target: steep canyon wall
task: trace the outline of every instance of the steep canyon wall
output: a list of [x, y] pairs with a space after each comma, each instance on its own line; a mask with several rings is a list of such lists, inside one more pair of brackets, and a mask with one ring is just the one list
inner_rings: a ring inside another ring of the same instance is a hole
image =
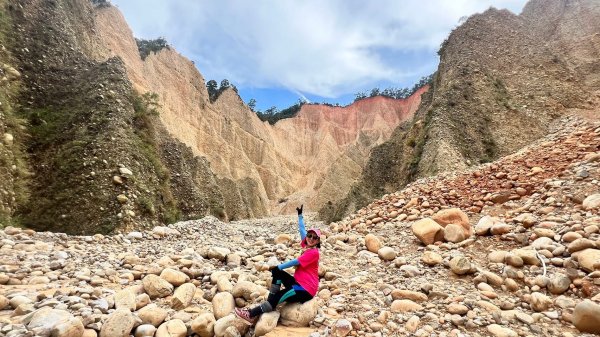
[[411, 118], [419, 104], [423, 89], [407, 100], [395, 100], [379, 97], [363, 100], [343, 108], [307, 104], [296, 116], [273, 125], [260, 121], [233, 89], [225, 90], [214, 103], [209, 100], [203, 77], [192, 62], [169, 47], [142, 59], [132, 33], [118, 9], [111, 6], [95, 6], [87, 0], [20, 0], [1, 3], [0, 37], [4, 48], [1, 53], [3, 79], [0, 94], [3, 112], [0, 116], [2, 197], [0, 201], [0, 223], [6, 225], [19, 218], [22, 224], [38, 229], [83, 234], [122, 231], [211, 214], [223, 219], [235, 219], [291, 212], [300, 202], [315, 210], [327, 201], [342, 197], [361, 173], [371, 149], [386, 140], [399, 123]]
[[338, 198], [347, 192], [350, 185], [360, 174], [372, 147], [386, 140], [399, 123], [410, 118], [418, 106], [423, 89], [405, 101], [379, 97], [362, 100], [345, 108], [309, 104], [304, 106], [296, 117], [280, 121], [273, 126], [263, 122], [243, 103], [235, 91], [227, 90], [212, 104], [209, 100], [203, 77], [191, 62], [169, 47], [142, 60], [139, 55], [134, 38], [121, 13], [114, 7], [96, 9], [95, 21], [102, 52], [96, 53], [100, 60], [114, 55], [121, 57], [126, 65], [129, 78], [140, 91], [158, 93], [162, 106], [160, 117], [169, 133], [190, 147], [194, 153], [207, 158], [217, 176], [231, 181], [230, 186], [240, 186], [245, 184], [249, 187], [234, 193], [253, 200], [244, 217], [292, 211], [297, 203], [305, 203], [310, 208], [320, 207], [325, 201]]

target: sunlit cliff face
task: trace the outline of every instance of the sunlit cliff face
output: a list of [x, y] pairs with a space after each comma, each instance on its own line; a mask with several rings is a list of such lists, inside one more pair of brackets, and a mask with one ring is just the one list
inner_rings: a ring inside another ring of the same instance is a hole
[[[397, 100], [381, 97], [365, 99], [344, 108], [318, 105], [304, 105], [296, 117], [279, 121], [273, 126], [261, 122], [233, 90], [227, 90], [214, 102], [210, 104], [203, 77], [190, 61], [171, 49], [164, 49], [156, 54], [151, 54], [142, 62], [130, 29], [117, 8], [100, 8], [96, 17], [97, 31], [103, 45], [107, 46], [101, 57], [118, 55], [124, 59], [130, 79], [138, 90], [155, 92], [159, 95], [162, 107], [160, 118], [170, 133], [191, 148], [196, 154], [206, 157], [216, 175], [239, 181], [250, 179], [256, 182], [255, 203], [261, 203], [269, 213], [287, 213], [293, 210], [294, 201], [299, 201], [316, 210], [326, 202], [338, 198], [347, 192], [351, 184], [361, 173], [371, 148], [388, 139], [393, 130], [399, 123], [412, 117], [420, 102], [420, 95], [425, 88], [406, 100]], [[257, 210], [254, 215], [263, 215]]]

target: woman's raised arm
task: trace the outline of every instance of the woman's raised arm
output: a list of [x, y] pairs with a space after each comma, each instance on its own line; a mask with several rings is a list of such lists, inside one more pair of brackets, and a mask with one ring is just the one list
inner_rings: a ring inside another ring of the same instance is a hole
[[299, 232], [301, 237], [301, 241], [303, 241], [305, 239], [307, 232], [305, 228], [305, 226], [302, 212], [303, 210], [303, 205], [300, 205], [302, 206], [296, 208], [296, 209], [298, 213], [298, 222]]

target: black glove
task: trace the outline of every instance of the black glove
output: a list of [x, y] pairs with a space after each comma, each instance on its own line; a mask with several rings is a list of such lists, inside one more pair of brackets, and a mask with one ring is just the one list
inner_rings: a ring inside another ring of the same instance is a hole
[[303, 210], [303, 203], [301, 206], [296, 208], [298, 215], [301, 215]]

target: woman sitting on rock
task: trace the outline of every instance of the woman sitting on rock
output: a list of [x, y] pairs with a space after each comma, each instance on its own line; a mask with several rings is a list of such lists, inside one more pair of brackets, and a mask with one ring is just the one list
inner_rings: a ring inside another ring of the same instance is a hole
[[[267, 300], [256, 307], [252, 309], [235, 309], [235, 314], [239, 317], [243, 319], [249, 324], [254, 324], [261, 314], [273, 311], [278, 304], [285, 302], [289, 303], [298, 302], [303, 303], [313, 298], [317, 294], [319, 283], [319, 277], [318, 275], [320, 252], [319, 253], [321, 231], [316, 228], [312, 228], [306, 231], [302, 214], [303, 204], [297, 209], [298, 215], [298, 222], [301, 239], [301, 247], [305, 249], [298, 258], [269, 268], [272, 274], [272, 279], [271, 288]], [[297, 266], [294, 277], [283, 270], [293, 266]], [[283, 283], [284, 289], [280, 289]]]

